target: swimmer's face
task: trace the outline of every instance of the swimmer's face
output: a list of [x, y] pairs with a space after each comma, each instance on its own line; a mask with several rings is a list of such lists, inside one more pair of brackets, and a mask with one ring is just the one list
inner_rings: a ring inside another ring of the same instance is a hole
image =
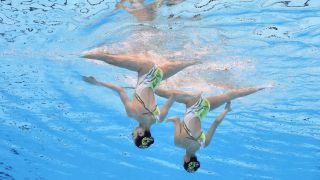
[[144, 136], [145, 132], [145, 130], [144, 129], [140, 127], [136, 127], [136, 129], [135, 127], [132, 133], [132, 139], [134, 140], [139, 136]]
[[133, 131], [132, 135], [132, 139], [133, 139], [135, 145], [139, 148], [145, 149], [149, 147], [154, 143], [154, 139], [151, 135], [150, 131], [148, 130], [146, 130], [140, 127], [136, 127]]

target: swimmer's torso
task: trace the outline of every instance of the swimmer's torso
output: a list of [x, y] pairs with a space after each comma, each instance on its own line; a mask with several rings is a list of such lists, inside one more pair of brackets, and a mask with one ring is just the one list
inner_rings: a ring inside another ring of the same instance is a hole
[[[141, 99], [144, 103], [144, 105], [135, 97], [134, 97], [132, 102], [135, 109], [136, 118], [138, 122], [144, 123], [148, 125], [150, 125], [156, 122], [156, 120], [152, 114], [146, 109], [148, 109], [152, 111], [157, 105], [155, 99], [154, 93], [152, 89], [151, 88], [147, 88], [142, 91], [143, 95], [140, 97]], [[143, 106], [145, 105], [145, 107]]]
[[205, 135], [202, 130], [201, 125], [201, 120], [205, 118], [210, 109], [210, 105], [209, 101], [201, 96], [200, 95], [198, 99], [193, 102], [191, 106], [187, 107], [186, 112], [184, 118], [182, 122], [180, 122], [180, 126], [181, 130], [179, 138], [179, 146], [186, 149], [197, 150], [198, 150], [200, 146], [204, 147], [205, 139]]
[[[190, 138], [190, 137], [186, 131], [183, 127], [183, 122], [180, 122], [181, 131], [179, 137], [178, 136], [178, 141], [176, 143], [177, 146], [192, 152], [196, 152], [200, 147], [200, 144], [196, 141]], [[201, 133], [201, 127], [198, 128], [200, 128], [199, 133], [200, 135]]]
[[162, 70], [155, 65], [146, 74], [139, 76], [135, 92], [133, 103], [134, 106], [136, 111], [136, 119], [141, 123], [145, 123], [146, 125], [150, 125], [157, 121], [159, 121], [160, 117], [160, 111], [156, 103], [155, 99], [154, 90], [159, 86], [161, 81], [162, 81], [163, 75], [163, 74]]

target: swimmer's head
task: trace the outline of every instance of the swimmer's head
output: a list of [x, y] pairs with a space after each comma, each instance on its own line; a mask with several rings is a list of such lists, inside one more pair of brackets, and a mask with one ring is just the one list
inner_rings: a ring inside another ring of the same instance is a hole
[[133, 131], [132, 136], [134, 143], [138, 148], [142, 148], [143, 149], [147, 148], [152, 144], [154, 143], [154, 139], [151, 135], [150, 131], [148, 130], [146, 130], [141, 127], [136, 127]]
[[198, 161], [196, 156], [191, 156], [193, 157], [187, 158], [185, 155], [184, 160], [184, 165], [183, 165], [185, 170], [190, 173], [196, 172], [199, 167], [200, 169], [200, 162]]

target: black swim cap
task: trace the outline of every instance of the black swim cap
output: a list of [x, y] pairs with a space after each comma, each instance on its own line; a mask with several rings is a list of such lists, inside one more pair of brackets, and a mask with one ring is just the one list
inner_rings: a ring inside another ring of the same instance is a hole
[[200, 168], [200, 162], [198, 161], [196, 156], [192, 157], [191, 157], [189, 162], [184, 162], [184, 168], [187, 172], [192, 173], [196, 171], [197, 171], [198, 168]]
[[154, 139], [151, 135], [150, 131], [145, 131], [144, 135], [142, 136], [137, 136], [137, 137], [134, 141], [135, 145], [139, 148], [140, 148], [144, 149], [149, 147], [150, 145], [154, 143]]

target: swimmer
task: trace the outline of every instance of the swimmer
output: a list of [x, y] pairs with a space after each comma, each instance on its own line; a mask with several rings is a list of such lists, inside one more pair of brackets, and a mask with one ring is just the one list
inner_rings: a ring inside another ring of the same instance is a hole
[[111, 83], [98, 81], [93, 76], [83, 77], [84, 81], [92, 84], [106, 87], [118, 93], [128, 116], [136, 120], [140, 124], [133, 129], [132, 137], [135, 145], [140, 148], [147, 148], [154, 143], [154, 139], [151, 135], [150, 130], [151, 126], [156, 123], [161, 123], [165, 118], [170, 108], [175, 100], [175, 94], [170, 95], [164, 105], [160, 109], [156, 103], [154, 91], [159, 86], [160, 82], [172, 76], [187, 67], [199, 63], [199, 61], [169, 61], [158, 66], [151, 61], [152, 57], [145, 54], [110, 54], [101, 48], [98, 48], [85, 52], [83, 57], [90, 59], [99, 60], [112, 65], [134, 71], [138, 73], [138, 80], [132, 101], [130, 100], [123, 87]]
[[[230, 92], [215, 96], [204, 97], [200, 94], [195, 94], [187, 92], [176, 90], [166, 90], [157, 88], [156, 94], [160, 96], [165, 98], [169, 98], [174, 94], [176, 102], [182, 103], [186, 105], [186, 113], [182, 122], [178, 117], [171, 117], [166, 121], [173, 122], [175, 127], [174, 140], [175, 145], [186, 150], [186, 152], [183, 158], [183, 165], [184, 169], [188, 172], [195, 172], [200, 167], [200, 163], [197, 159], [196, 152], [201, 148], [207, 147], [210, 143], [213, 136], [217, 128], [227, 114], [231, 109], [230, 105], [231, 105], [230, 101], [240, 97], [246, 96], [261, 90], [265, 88], [243, 88], [230, 91]], [[206, 117], [207, 113], [220, 106], [226, 103], [224, 110], [213, 122], [206, 134], [202, 131], [201, 125], [201, 121]]]
[[130, 7], [125, 6], [124, 4], [127, 0], [122, 0], [116, 4], [116, 9], [123, 9], [134, 16], [140, 21], [151, 21], [155, 19], [156, 17], [156, 12], [158, 8], [160, 8], [163, 2], [163, 0], [157, 0], [154, 2], [150, 4], [144, 4], [144, 0], [128, 0], [129, 3], [130, 3]]
[[[167, 4], [165, 5], [170, 6], [178, 4], [183, 2], [185, 0], [155, 0], [155, 2], [149, 4], [145, 4], [145, 0], [122, 0], [116, 4], [116, 8], [115, 10], [119, 9], [123, 9], [134, 16], [140, 21], [151, 21], [155, 19], [157, 15], [156, 13], [158, 8], [160, 8], [163, 4]], [[128, 7], [124, 5], [126, 1], [130, 4], [130, 7]]]

